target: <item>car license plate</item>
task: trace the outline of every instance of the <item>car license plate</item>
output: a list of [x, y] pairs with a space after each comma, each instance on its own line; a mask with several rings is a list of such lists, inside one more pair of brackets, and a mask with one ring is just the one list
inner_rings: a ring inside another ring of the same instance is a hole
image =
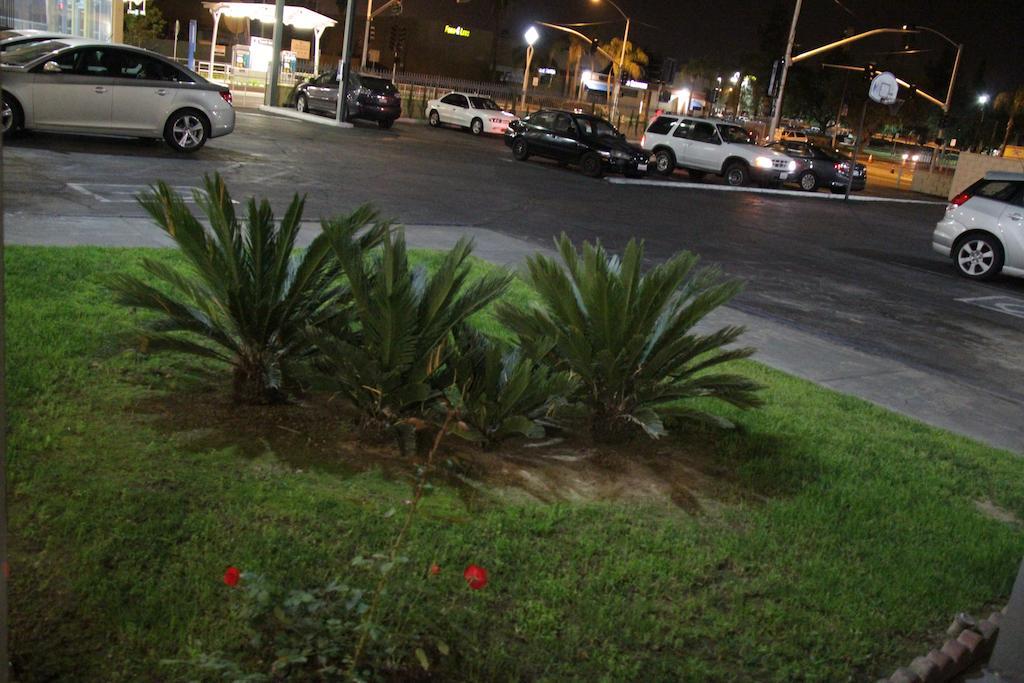
[[780, 180], [786, 180], [788, 177], [788, 172], [784, 172], [780, 173]]
[[638, 171], [645, 172], [646, 172], [647, 168], [647, 163], [639, 163], [637, 167]]

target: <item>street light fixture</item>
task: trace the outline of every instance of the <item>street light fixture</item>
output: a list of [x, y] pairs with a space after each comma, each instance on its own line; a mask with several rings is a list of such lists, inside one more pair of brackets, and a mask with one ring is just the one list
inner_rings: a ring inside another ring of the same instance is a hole
[[527, 44], [526, 63], [524, 72], [520, 108], [525, 114], [527, 90], [530, 74], [530, 69], [534, 50], [533, 45], [539, 38], [539, 33], [534, 26], [530, 26], [523, 36]]
[[630, 19], [620, 7], [612, 0], [590, 0], [594, 4], [599, 4], [603, 1], [606, 1], [617, 10], [626, 22], [619, 59], [619, 76], [614, 85], [614, 91], [611, 114], [612, 118], [616, 117], [621, 85], [621, 78], [624, 68], [625, 53], [628, 40], [630, 25]]

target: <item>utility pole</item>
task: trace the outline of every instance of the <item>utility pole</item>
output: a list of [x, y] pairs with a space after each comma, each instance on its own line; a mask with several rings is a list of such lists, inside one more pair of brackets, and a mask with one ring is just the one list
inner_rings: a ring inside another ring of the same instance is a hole
[[342, 56], [339, 66], [338, 75], [339, 80], [338, 87], [338, 94], [336, 108], [336, 122], [343, 122], [347, 117], [347, 101], [349, 78], [351, 67], [352, 37], [355, 12], [355, 0], [348, 0], [346, 7], [346, 12], [343, 43]]
[[782, 65], [782, 70], [780, 78], [778, 91], [771, 121], [768, 131], [768, 142], [774, 141], [774, 134], [780, 120], [784, 93], [795, 37], [796, 30], [802, 3], [802, 0], [796, 0], [796, 3], [791, 24], [785, 55]]
[[[273, 50], [270, 68], [270, 77], [264, 103], [268, 106], [276, 106], [281, 64], [281, 53], [283, 38], [283, 31], [284, 25], [283, 20], [285, 0], [275, 0], [275, 19], [273, 31]], [[211, 54], [211, 75], [213, 66], [213, 58]]]

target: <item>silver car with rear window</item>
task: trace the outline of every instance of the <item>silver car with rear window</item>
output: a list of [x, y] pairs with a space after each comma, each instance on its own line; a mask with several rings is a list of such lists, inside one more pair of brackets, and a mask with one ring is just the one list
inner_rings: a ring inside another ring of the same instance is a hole
[[4, 136], [23, 130], [161, 138], [176, 151], [195, 152], [210, 139], [231, 133], [236, 123], [231, 94], [227, 87], [210, 82], [156, 53], [125, 45], [102, 43], [80, 38], [60, 38], [38, 42], [4, 51], [0, 57], [3, 71], [2, 128]]
[[943, 218], [937, 224], [932, 238], [933, 249], [940, 254], [950, 258], [960, 275], [971, 279], [984, 280], [992, 278], [1000, 272], [1017, 277], [1024, 277], [1024, 173], [1000, 172], [989, 172], [986, 176], [952, 198]]

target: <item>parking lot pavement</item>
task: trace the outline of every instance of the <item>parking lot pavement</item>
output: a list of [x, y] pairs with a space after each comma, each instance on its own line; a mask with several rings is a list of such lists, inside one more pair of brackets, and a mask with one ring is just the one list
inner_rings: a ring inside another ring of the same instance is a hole
[[[399, 124], [387, 132], [363, 124], [344, 130], [242, 111], [235, 134], [211, 141], [200, 153], [182, 157], [155, 142], [33, 135], [5, 144], [5, 206], [9, 240], [20, 242], [159, 244], [159, 236], [130, 197], [158, 179], [183, 188], [198, 186], [204, 173], [220, 171], [239, 200], [251, 195], [268, 196], [280, 210], [295, 191], [307, 194], [307, 218], [347, 211], [372, 201], [388, 217], [435, 232], [484, 229], [543, 248], [562, 230], [577, 240], [599, 238], [615, 250], [633, 236], [645, 239], [650, 259], [661, 259], [680, 249], [691, 249], [729, 274], [747, 279], [747, 287], [731, 308], [754, 321], [898, 364], [901, 372], [920, 373], [948, 389], [947, 413], [981, 414], [987, 401], [1024, 413], [1024, 354], [1019, 353], [1024, 327], [1024, 283], [1004, 278], [985, 285], [956, 278], [947, 262], [930, 251], [930, 232], [944, 210], [937, 205], [866, 202], [850, 203], [737, 192], [697, 192], [594, 181], [545, 161], [514, 162], [501, 140], [475, 138], [461, 131]], [[828, 379], [841, 389], [844, 378], [840, 366]], [[1013, 442], [994, 435], [990, 441], [1013, 446]], [[973, 400], [957, 399], [958, 387]]]

